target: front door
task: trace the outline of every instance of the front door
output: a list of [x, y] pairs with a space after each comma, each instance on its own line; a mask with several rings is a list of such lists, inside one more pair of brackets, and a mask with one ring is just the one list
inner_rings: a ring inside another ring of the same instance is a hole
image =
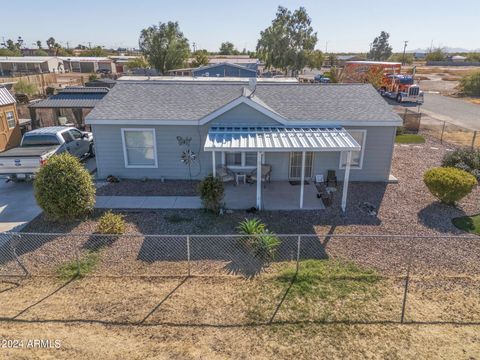
[[[301, 179], [302, 163], [302, 152], [290, 152], [289, 173], [289, 179], [293, 180], [297, 180]], [[313, 165], [313, 152], [306, 152], [305, 163], [305, 178], [308, 179], [312, 177]]]

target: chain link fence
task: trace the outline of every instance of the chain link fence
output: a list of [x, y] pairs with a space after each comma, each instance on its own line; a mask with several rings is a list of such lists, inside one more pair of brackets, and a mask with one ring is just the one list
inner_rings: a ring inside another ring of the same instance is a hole
[[324, 322], [426, 322], [480, 323], [480, 242], [477, 237], [461, 236], [419, 236], [320, 234], [282, 235], [139, 235], [1, 233], [0, 238], [0, 280], [24, 278], [21, 286], [0, 288], [0, 300], [4, 305], [0, 311], [0, 318], [54, 319], [61, 320], [99, 320], [108, 322], [194, 324], [238, 324], [311, 321]]

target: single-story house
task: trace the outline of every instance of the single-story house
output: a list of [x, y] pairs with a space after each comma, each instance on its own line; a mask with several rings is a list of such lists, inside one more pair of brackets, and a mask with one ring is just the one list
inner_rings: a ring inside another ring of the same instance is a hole
[[33, 74], [37, 73], [62, 72], [64, 71], [62, 60], [58, 57], [44, 56], [26, 56], [22, 57], [2, 56], [0, 59], [0, 76], [13, 76], [17, 74]]
[[93, 73], [103, 71], [113, 74], [117, 72], [115, 64], [111, 58], [105, 57], [73, 57], [58, 57], [63, 61], [65, 72], [89, 73]]
[[208, 65], [192, 69], [191, 72], [194, 77], [247, 77], [249, 78], [257, 76], [257, 71], [240, 65], [229, 63], [223, 62], [225, 63], [212, 64], [214, 65]]
[[227, 63], [239, 65], [253, 70], [257, 71], [260, 64], [260, 60], [256, 58], [252, 58], [248, 55], [214, 55], [208, 57], [208, 65], [216, 65], [222, 63]]
[[[217, 174], [217, 167], [221, 165], [236, 173], [245, 173], [256, 169], [258, 174], [263, 173], [262, 164], [269, 164], [269, 180], [281, 182], [298, 181], [301, 187], [299, 208], [303, 208], [303, 193], [304, 181], [326, 178], [328, 170], [334, 170], [339, 180], [343, 180], [342, 207], [346, 207], [346, 196], [349, 181], [389, 182], [396, 129], [402, 122], [370, 84], [329, 84], [325, 85], [285, 83], [197, 82], [119, 81], [88, 115], [85, 122], [92, 127], [95, 142], [98, 177], [105, 178], [110, 175], [135, 179], [202, 179], [210, 173]], [[262, 208], [261, 182], [256, 184], [256, 207]]]

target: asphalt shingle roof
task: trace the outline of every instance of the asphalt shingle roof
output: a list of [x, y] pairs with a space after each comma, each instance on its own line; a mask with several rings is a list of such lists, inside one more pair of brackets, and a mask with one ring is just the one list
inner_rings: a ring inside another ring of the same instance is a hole
[[[183, 83], [147, 81], [120, 81], [104, 98], [86, 118], [94, 120], [198, 120], [245, 94], [244, 89], [247, 84], [235, 83]], [[263, 104], [287, 120], [296, 121], [386, 121], [399, 122], [399, 117], [391, 109], [372, 86], [368, 84], [333, 84], [329, 85], [285, 84], [262, 84], [258, 83], [254, 95], [254, 100], [258, 103]]]

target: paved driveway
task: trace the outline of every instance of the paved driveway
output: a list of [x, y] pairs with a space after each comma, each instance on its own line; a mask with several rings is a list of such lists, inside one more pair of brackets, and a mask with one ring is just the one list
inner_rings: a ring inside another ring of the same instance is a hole
[[32, 183], [14, 183], [12, 182], [6, 183], [4, 178], [0, 178], [0, 232], [18, 230], [34, 218], [41, 213], [41, 209], [37, 206], [33, 193], [33, 187]]

